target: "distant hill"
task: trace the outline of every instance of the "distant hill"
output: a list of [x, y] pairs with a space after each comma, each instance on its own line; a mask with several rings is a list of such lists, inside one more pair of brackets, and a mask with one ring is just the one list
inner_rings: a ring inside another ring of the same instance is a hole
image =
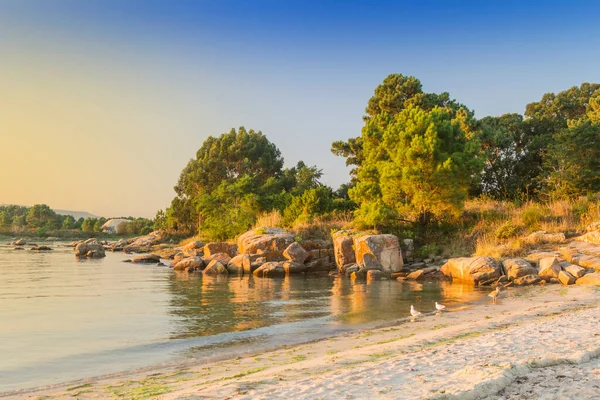
[[73, 216], [76, 220], [83, 217], [84, 218], [99, 218], [99, 217], [90, 213], [82, 211], [75, 211], [67, 210], [53, 209], [57, 214], [64, 215], [69, 215]]

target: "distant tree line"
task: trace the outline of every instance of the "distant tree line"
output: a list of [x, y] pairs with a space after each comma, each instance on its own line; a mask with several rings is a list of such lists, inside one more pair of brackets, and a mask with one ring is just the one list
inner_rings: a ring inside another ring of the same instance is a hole
[[[97, 218], [80, 218], [76, 220], [73, 216], [58, 214], [48, 206], [44, 204], [40, 204], [29, 207], [12, 205], [0, 206], [0, 232], [10, 233], [15, 232], [26, 232], [44, 235], [53, 232], [74, 232], [97, 233], [102, 231], [101, 227], [109, 220], [103, 217]], [[152, 231], [154, 222], [148, 219], [127, 217], [130, 221], [119, 226], [116, 233], [122, 235], [139, 235], [146, 234]]]
[[350, 182], [335, 190], [321, 183], [322, 171], [316, 166], [309, 166], [301, 161], [291, 168], [284, 168], [281, 153], [261, 132], [240, 128], [217, 137], [209, 137], [181, 173], [170, 207], [157, 213], [155, 220], [156, 227], [187, 234], [200, 233], [215, 239], [231, 238], [251, 227], [261, 213], [277, 211], [282, 215], [282, 225], [288, 226], [342, 213], [351, 213], [356, 227], [393, 231], [401, 225], [411, 224], [417, 230], [442, 221], [455, 221], [460, 215], [466, 198], [480, 196], [517, 202], [566, 198], [593, 194], [600, 191], [600, 84], [584, 83], [556, 94], [547, 92], [540, 101], [528, 104], [523, 115], [513, 114], [477, 119], [471, 109], [455, 100], [447, 93], [425, 93], [418, 78], [392, 73], [376, 88], [366, 107], [361, 135], [332, 144], [331, 152], [346, 159], [346, 164], [351, 167]]

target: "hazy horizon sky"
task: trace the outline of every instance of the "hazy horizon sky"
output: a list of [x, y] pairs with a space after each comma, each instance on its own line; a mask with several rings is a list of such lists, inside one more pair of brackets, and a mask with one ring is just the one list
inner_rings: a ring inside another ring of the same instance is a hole
[[102, 216], [152, 216], [169, 205], [179, 173], [208, 136], [217, 136], [239, 126], [262, 131], [280, 149], [288, 167], [301, 160], [324, 169], [323, 183], [336, 187], [350, 179], [343, 159], [330, 154], [331, 142], [359, 135], [365, 106], [375, 87], [391, 72], [419, 77], [426, 92], [449, 92], [451, 96], [475, 111], [477, 117], [524, 111], [526, 103], [539, 100], [544, 93], [560, 91], [583, 82], [600, 82], [600, 32], [597, 28], [598, 1], [508, 1], [232, 1], [0, 0], [0, 203], [28, 205], [44, 203], [54, 208], [85, 211]]

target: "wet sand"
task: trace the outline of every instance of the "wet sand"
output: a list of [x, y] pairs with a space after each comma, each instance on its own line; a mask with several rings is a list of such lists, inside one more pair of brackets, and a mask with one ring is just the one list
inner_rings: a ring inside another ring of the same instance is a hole
[[508, 290], [495, 306], [486, 300], [451, 309], [442, 314], [427, 314], [414, 321], [400, 320], [386, 326], [338, 336], [318, 341], [207, 364], [170, 365], [101, 379], [88, 380], [58, 386], [45, 390], [4, 396], [8, 398], [74, 398], [241, 399], [414, 399], [425, 398], [438, 399], [597, 398], [599, 394], [600, 368], [597, 358], [600, 354], [600, 292], [596, 286], [550, 286]]

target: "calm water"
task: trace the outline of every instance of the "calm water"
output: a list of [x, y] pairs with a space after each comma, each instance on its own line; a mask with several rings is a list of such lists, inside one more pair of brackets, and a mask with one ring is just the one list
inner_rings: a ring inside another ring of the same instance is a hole
[[0, 247], [0, 392], [40, 386], [147, 366], [190, 359], [205, 360], [314, 339], [408, 316], [410, 304], [423, 311], [433, 310], [435, 300], [449, 304], [481, 298], [481, 293], [468, 286], [431, 283], [411, 284], [388, 281], [366, 284], [329, 276], [279, 279], [247, 278], [210, 278], [198, 274], [176, 273], [165, 267], [143, 266], [120, 262], [128, 256], [111, 252], [102, 260], [76, 260], [72, 249], [53, 242], [54, 251], [47, 253], [14, 250], [3, 241]]

